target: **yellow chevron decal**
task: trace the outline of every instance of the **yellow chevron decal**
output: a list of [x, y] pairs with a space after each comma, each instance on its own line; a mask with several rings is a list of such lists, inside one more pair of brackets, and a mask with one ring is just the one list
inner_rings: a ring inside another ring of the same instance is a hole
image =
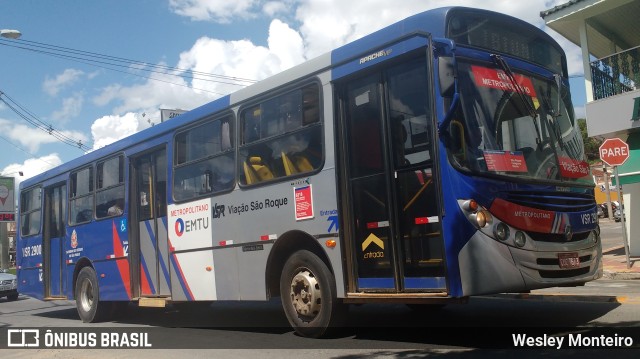
[[376, 244], [382, 249], [384, 249], [384, 242], [379, 238], [373, 234], [370, 234], [367, 238], [362, 244], [362, 251], [364, 251], [371, 243], [375, 243]]

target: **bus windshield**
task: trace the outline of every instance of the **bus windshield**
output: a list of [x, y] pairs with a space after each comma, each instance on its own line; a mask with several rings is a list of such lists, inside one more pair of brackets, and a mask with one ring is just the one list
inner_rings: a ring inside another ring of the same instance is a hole
[[588, 164], [585, 160], [582, 138], [576, 126], [568, 88], [562, 85], [559, 77], [547, 79], [510, 70], [506, 64], [501, 66], [458, 61], [460, 102], [449, 132], [454, 137], [449, 150], [455, 164], [463, 168], [482, 174], [490, 174], [536, 180], [569, 182], [591, 184]]

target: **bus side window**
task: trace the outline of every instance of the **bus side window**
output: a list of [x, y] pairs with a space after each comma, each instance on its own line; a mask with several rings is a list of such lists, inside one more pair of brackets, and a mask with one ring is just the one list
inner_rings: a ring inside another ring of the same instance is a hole
[[71, 225], [74, 225], [91, 221], [93, 216], [94, 196], [93, 167], [87, 167], [78, 171], [71, 173], [70, 177], [69, 206], [70, 214], [69, 221]]
[[174, 172], [172, 189], [174, 200], [180, 201], [228, 190], [234, 186], [235, 175], [234, 170], [234, 156], [232, 136], [232, 117], [228, 116], [220, 119], [212, 120], [177, 134], [174, 140], [175, 155], [174, 162]]
[[[320, 167], [322, 160], [322, 127], [319, 120], [319, 88], [317, 84], [312, 84], [299, 89], [267, 100], [260, 104], [253, 106], [241, 111], [240, 118], [243, 136], [238, 158], [242, 184], [253, 184], [310, 172]], [[256, 128], [254, 122], [260, 122], [258, 127], [262, 129], [259, 138], [254, 138], [252, 128]]]
[[35, 188], [21, 193], [20, 218], [21, 226], [20, 230], [22, 236], [34, 235], [40, 233], [41, 215], [41, 188]]
[[[124, 208], [124, 157], [121, 155], [101, 162], [98, 162], [96, 166], [96, 219], [115, 216], [123, 214]], [[77, 219], [78, 223], [84, 220]]]

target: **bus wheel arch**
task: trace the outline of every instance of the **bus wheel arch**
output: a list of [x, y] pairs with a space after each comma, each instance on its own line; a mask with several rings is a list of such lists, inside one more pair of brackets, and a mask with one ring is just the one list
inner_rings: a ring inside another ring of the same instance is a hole
[[267, 291], [270, 297], [275, 297], [280, 296], [280, 277], [285, 264], [289, 257], [299, 250], [306, 250], [316, 255], [323, 261], [330, 271], [333, 276], [334, 272], [328, 257], [319, 243], [313, 236], [305, 232], [297, 230], [292, 230], [281, 235], [275, 243], [269, 255], [266, 271], [266, 278]]

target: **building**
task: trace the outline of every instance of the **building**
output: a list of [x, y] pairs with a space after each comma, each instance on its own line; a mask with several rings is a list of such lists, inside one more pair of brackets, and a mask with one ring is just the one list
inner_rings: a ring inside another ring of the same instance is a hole
[[627, 142], [630, 148], [630, 158], [618, 168], [620, 183], [624, 190], [623, 200], [626, 218], [627, 237], [630, 242], [630, 255], [640, 256], [640, 236], [632, 237], [630, 233], [640, 233], [640, 23], [638, 19], [640, 12], [640, 0], [571, 0], [566, 3], [541, 12], [541, 16], [549, 27], [582, 48], [587, 101], [586, 108], [587, 131], [590, 137], [610, 138], [617, 137]]

